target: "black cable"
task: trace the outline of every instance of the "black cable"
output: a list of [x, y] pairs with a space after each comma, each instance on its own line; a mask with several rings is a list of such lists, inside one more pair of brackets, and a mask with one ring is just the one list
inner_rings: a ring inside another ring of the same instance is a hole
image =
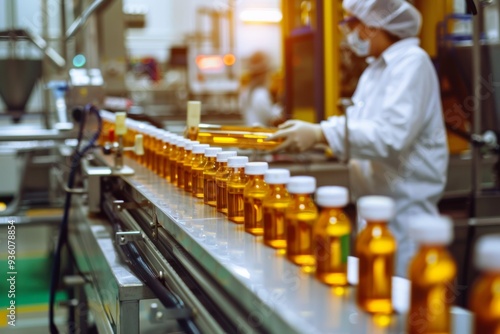
[[[51, 275], [49, 294], [49, 328], [51, 334], [55, 334], [59, 333], [54, 321], [55, 294], [59, 283], [59, 277], [61, 262], [61, 255], [63, 246], [67, 243], [68, 226], [69, 210], [70, 212], [72, 192], [67, 192], [66, 195], [63, 216], [60, 226], [60, 230], [55, 252]], [[77, 171], [82, 157], [91, 149], [92, 149], [101, 132], [102, 126], [102, 120], [96, 107], [89, 104], [85, 108], [85, 112], [94, 114], [98, 121], [98, 128], [85, 147], [81, 150], [76, 151], [71, 160], [70, 172], [68, 178], [68, 188], [72, 189], [74, 185]], [[85, 123], [81, 121], [78, 138], [81, 142], [83, 135], [83, 130]], [[79, 147], [80, 143], [76, 145]]]
[[467, 8], [466, 12], [469, 14], [477, 15], [478, 13], [477, 8], [475, 4], [474, 0], [466, 0], [466, 8]]

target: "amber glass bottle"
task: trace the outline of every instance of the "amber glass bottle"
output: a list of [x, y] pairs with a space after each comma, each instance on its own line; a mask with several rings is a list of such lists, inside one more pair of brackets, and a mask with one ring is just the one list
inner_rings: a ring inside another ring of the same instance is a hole
[[[183, 188], [186, 192], [191, 193], [192, 191], [192, 171], [193, 155], [192, 150], [195, 145], [199, 145], [199, 141], [190, 141], [186, 144], [185, 149], [186, 153], [185, 154], [185, 158], [183, 164], [184, 182], [184, 186]], [[207, 145], [203, 147], [208, 147], [207, 143], [202, 145]]]
[[204, 157], [201, 163], [193, 163], [192, 170], [192, 188], [193, 188], [192, 192], [195, 197], [200, 198], [204, 198], [204, 176], [203, 174], [208, 161], [209, 163], [215, 162], [216, 154], [222, 150], [221, 148], [217, 147], [209, 147], [204, 149]]
[[164, 130], [159, 129], [155, 129], [154, 134], [153, 134], [155, 141], [155, 143], [154, 150], [155, 148], [154, 157], [155, 160], [153, 164], [154, 168], [154, 172], [158, 175], [163, 177], [163, 171], [164, 169], [163, 164], [164, 160], [163, 153], [163, 142]]
[[177, 153], [175, 161], [175, 166], [176, 172], [175, 170], [176, 183], [177, 187], [182, 188], [184, 187], [184, 180], [183, 165], [185, 157], [185, 148], [186, 144], [190, 141], [187, 139], [181, 139], [177, 141]]
[[144, 138], [145, 158], [145, 166], [149, 169], [153, 171], [154, 171], [155, 151], [156, 140], [154, 136], [156, 129], [154, 126], [150, 125], [146, 125], [145, 128]]
[[168, 182], [170, 179], [169, 161], [170, 147], [172, 139], [175, 135], [171, 133], [167, 132], [163, 137], [163, 178], [165, 178]]
[[244, 228], [247, 233], [259, 236], [263, 234], [263, 207], [262, 209], [263, 200], [267, 193], [268, 187], [264, 180], [264, 174], [268, 168], [268, 163], [264, 162], [250, 162], [245, 165], [245, 173], [247, 176], [247, 183], [244, 190], [244, 209], [245, 215]]
[[475, 253], [475, 266], [482, 272], [473, 285], [469, 299], [469, 305], [470, 309], [474, 314], [474, 334], [491, 333], [497, 334], [500, 333], [500, 234], [492, 234], [480, 238], [476, 244]]
[[203, 172], [203, 180], [204, 184], [203, 189], [204, 193], [203, 200], [204, 198], [204, 203], [216, 207], [216, 173], [219, 167], [219, 163], [217, 161], [217, 154], [222, 152], [218, 152], [213, 156], [207, 157]]
[[316, 270], [315, 275], [317, 279], [323, 283], [333, 286], [344, 286], [348, 284], [347, 277], [347, 262], [350, 249], [351, 225], [349, 220], [343, 209], [348, 203], [348, 192], [346, 188], [342, 187], [327, 186], [318, 188], [316, 192], [316, 203], [321, 209], [318, 220], [314, 227], [313, 233], [314, 237], [314, 252], [316, 263]]
[[229, 175], [229, 169], [227, 165], [228, 158], [237, 156], [237, 151], [225, 151], [223, 152], [218, 152], [216, 159], [219, 165], [215, 176], [216, 180], [216, 205], [217, 211], [227, 214], [227, 179]]
[[407, 329], [409, 334], [426, 333], [451, 333], [451, 317], [450, 313], [451, 301], [455, 298], [452, 294], [452, 289], [456, 275], [457, 268], [454, 260], [446, 248], [451, 242], [453, 238], [453, 227], [451, 221], [443, 217], [420, 215], [414, 217], [409, 221], [410, 235], [419, 246], [419, 250], [409, 265], [409, 278], [411, 282], [411, 292], [410, 307], [407, 320]]
[[176, 137], [172, 140], [171, 144], [171, 148], [169, 154], [169, 165], [170, 181], [173, 185], [177, 185], [177, 176], [176, 161], [178, 154], [179, 150], [178, 146], [180, 142], [184, 140], [184, 138], [180, 137]]
[[392, 278], [394, 271], [394, 257], [396, 249], [396, 242], [392, 234], [388, 228], [388, 221], [394, 216], [394, 201], [388, 197], [378, 196], [367, 196], [360, 199], [357, 204], [358, 208], [358, 215], [367, 222], [366, 227], [359, 233], [356, 243], [356, 251], [359, 261], [359, 276], [357, 294], [357, 302], [359, 307], [366, 312], [378, 314], [390, 314], [393, 312], [392, 299]]
[[171, 159], [175, 157], [176, 153], [176, 149], [177, 149], [175, 145], [177, 140], [182, 138], [174, 134], [172, 134], [167, 137], [168, 147], [168, 152], [166, 152], [165, 159], [165, 172], [166, 176], [165, 177], [167, 181], [171, 182]]
[[289, 182], [290, 176], [289, 170], [285, 169], [270, 169], [265, 172], [264, 180], [268, 185], [269, 189], [263, 201], [263, 240], [264, 244], [273, 248], [282, 250], [286, 249], [286, 245], [285, 212], [290, 202], [290, 196], [286, 188], [286, 184]]
[[228, 205], [228, 219], [233, 222], [239, 224], [244, 224], [244, 201], [243, 194], [247, 179], [245, 173], [245, 166], [248, 161], [248, 157], [239, 156], [237, 157], [232, 157], [228, 159], [228, 167], [230, 168], [230, 172], [227, 183], [227, 191], [228, 197], [227, 201]]
[[313, 227], [318, 217], [318, 211], [311, 195], [315, 192], [316, 186], [316, 181], [314, 177], [306, 176], [295, 176], [290, 178], [287, 188], [292, 197], [289, 205], [286, 210], [285, 219], [287, 244], [286, 253], [287, 259], [298, 265], [305, 267], [310, 271], [314, 268], [315, 262], [313, 251]]
[[196, 193], [197, 185], [198, 181], [197, 174], [194, 173], [194, 168], [200, 168], [201, 165], [204, 164], [205, 158], [205, 149], [210, 147], [209, 146], [208, 144], [198, 144], [193, 146], [191, 162], [191, 168], [187, 170], [189, 171], [190, 169], [191, 179], [191, 194], [195, 197], [196, 197]]

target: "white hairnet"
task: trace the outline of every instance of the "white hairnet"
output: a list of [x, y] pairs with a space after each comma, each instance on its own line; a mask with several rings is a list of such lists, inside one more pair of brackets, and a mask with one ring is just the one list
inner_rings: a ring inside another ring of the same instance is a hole
[[366, 25], [371, 27], [380, 28], [400, 38], [416, 37], [419, 34], [422, 20], [419, 12], [414, 6], [403, 0], [344, 0], [343, 5], [346, 10], [356, 17]]

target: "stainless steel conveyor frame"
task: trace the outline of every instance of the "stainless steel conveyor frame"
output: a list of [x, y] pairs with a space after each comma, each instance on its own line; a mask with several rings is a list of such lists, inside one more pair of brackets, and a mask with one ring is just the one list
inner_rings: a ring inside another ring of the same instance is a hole
[[[244, 232], [242, 227], [230, 222], [213, 208], [172, 185], [134, 161], [126, 158], [125, 163], [136, 171], [132, 176], [107, 176], [101, 180], [106, 184], [99, 195], [103, 206], [112, 206], [129, 231], [138, 231], [139, 239], [135, 239], [144, 257], [167, 286], [178, 295], [192, 312], [195, 322], [204, 333], [229, 331], [220, 320], [231, 322], [230, 326], [240, 332], [303, 333], [400, 333], [405, 331], [404, 299], [405, 289], [395, 291], [396, 305], [403, 305], [402, 312], [391, 317], [390, 323], [383, 326], [373, 317], [358, 310], [355, 304], [355, 287], [348, 287], [343, 294], [322, 284], [270, 248], [264, 246], [260, 239]], [[114, 324], [113, 333], [138, 333], [138, 317], [134, 314], [138, 300], [152, 298], [151, 293], [117, 257], [112, 245], [113, 236], [107, 223], [90, 214], [83, 201], [73, 210], [78, 213], [77, 223], [73, 228], [70, 238], [82, 271], [90, 273], [92, 283], [86, 286], [92, 305], [106, 312], [94, 311], [101, 316], [101, 322]], [[453, 308], [454, 333], [470, 333], [471, 314], [461, 308]], [[212, 304], [201, 303], [190, 287], [194, 284]], [[112, 166], [112, 157], [97, 155], [97, 161], [107, 166]], [[194, 283], [186, 284], [178, 270], [180, 265]], [[120, 194], [125, 198], [117, 198], [116, 193]]]

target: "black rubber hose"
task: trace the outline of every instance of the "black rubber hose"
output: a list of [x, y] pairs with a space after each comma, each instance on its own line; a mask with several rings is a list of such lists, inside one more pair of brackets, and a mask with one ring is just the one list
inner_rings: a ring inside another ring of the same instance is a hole
[[[67, 191], [65, 200], [63, 216], [60, 226], [60, 230], [56, 247], [51, 274], [49, 293], [49, 329], [51, 334], [55, 334], [59, 333], [54, 321], [54, 316], [55, 298], [57, 287], [59, 283], [59, 279], [62, 249], [67, 242], [67, 241], [69, 215], [72, 193]], [[88, 113], [93, 113], [96, 117], [98, 121], [98, 128], [86, 146], [80, 151], [76, 151], [71, 160], [70, 172], [67, 185], [69, 189], [73, 188], [76, 176], [81, 159], [89, 150], [93, 148], [101, 132], [102, 126], [102, 120], [96, 107], [89, 104], [85, 108]], [[81, 122], [78, 138], [81, 142], [85, 122]], [[80, 147], [80, 143], [77, 143], [77, 147]]]

